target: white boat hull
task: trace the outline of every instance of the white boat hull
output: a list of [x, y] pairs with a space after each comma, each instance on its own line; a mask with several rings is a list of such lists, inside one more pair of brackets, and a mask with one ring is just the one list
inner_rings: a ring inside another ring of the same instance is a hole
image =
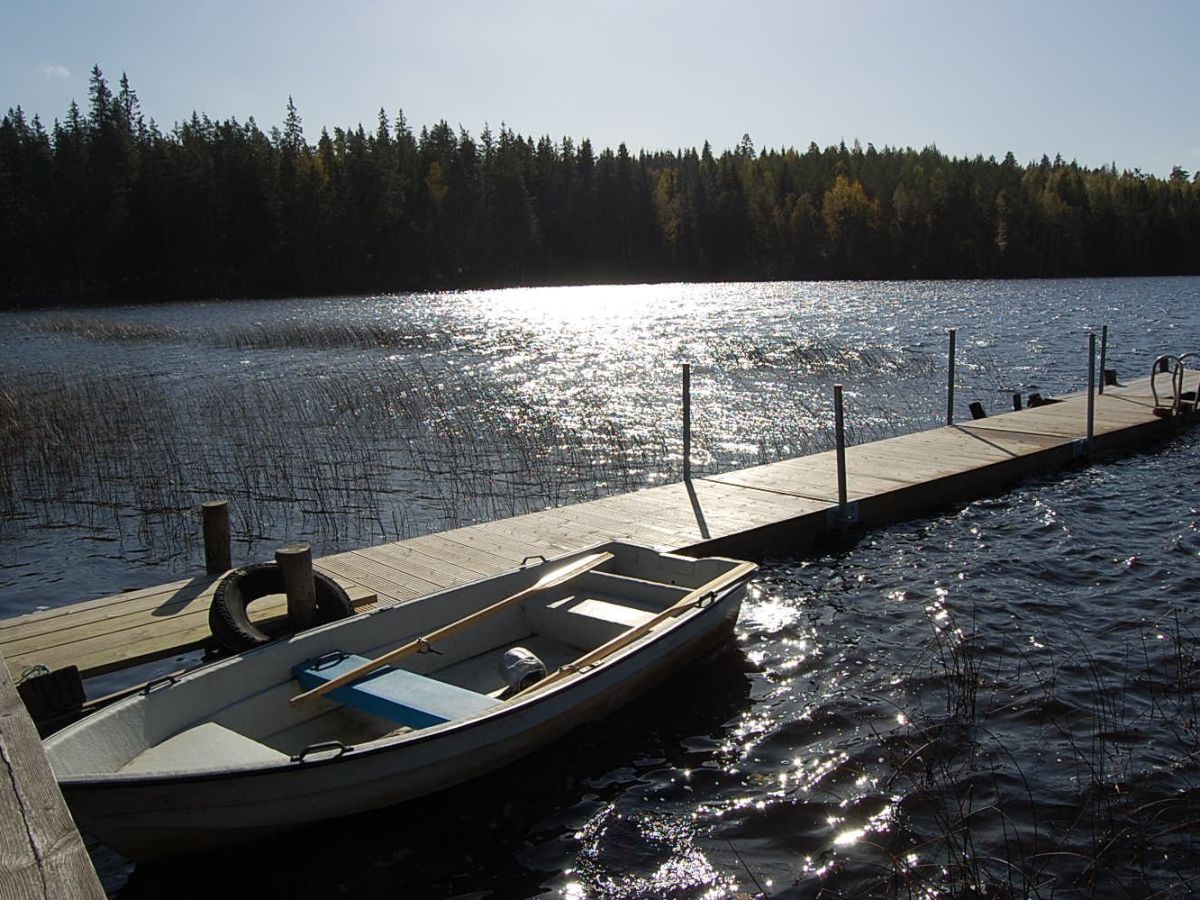
[[[60, 785], [79, 826], [130, 858], [144, 859], [244, 841], [301, 825], [408, 801], [486, 774], [536, 750], [583, 723], [608, 714], [728, 637], [736, 618], [745, 589], [744, 579], [718, 594], [705, 606], [688, 610], [595, 665], [548, 686], [468, 718], [357, 745], [308, 752], [302, 760], [285, 757], [275, 762], [197, 771], [142, 773], [71, 773], [65, 750], [88, 733], [83, 722], [47, 740], [47, 750], [53, 764], [60, 757]], [[282, 665], [293, 665], [295, 660], [341, 641], [338, 630], [347, 620], [293, 638]], [[277, 644], [244, 655], [239, 661], [253, 669], [256, 656], [281, 653]], [[143, 702], [163, 694], [160, 705], [183, 686], [182, 681], [141, 697]], [[204, 678], [202, 669], [187, 678]], [[235, 663], [231, 659], [207, 668]]]

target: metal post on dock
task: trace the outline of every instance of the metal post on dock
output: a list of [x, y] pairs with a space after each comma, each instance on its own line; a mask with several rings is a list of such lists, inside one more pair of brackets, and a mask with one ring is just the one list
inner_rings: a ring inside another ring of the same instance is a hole
[[844, 515], [847, 508], [847, 490], [844, 423], [842, 385], [837, 383], [833, 386], [834, 394], [835, 430], [838, 494], [839, 508]]
[[202, 522], [206, 572], [210, 575], [220, 574], [232, 568], [228, 501], [206, 501], [202, 505]]
[[1106, 355], [1108, 335], [1108, 327], [1105, 323], [1102, 327], [1100, 347], [1100, 358], [1098, 370], [1100, 374], [1099, 384], [1097, 389], [1099, 394], [1103, 394], [1106, 380]]
[[301, 543], [281, 547], [275, 553], [275, 561], [282, 575], [287, 602], [289, 623], [294, 630], [300, 630], [315, 624], [316, 610], [315, 583], [313, 573], [311, 545]]
[[685, 481], [691, 481], [691, 412], [690, 389], [690, 363], [684, 363], [682, 370], [682, 396], [683, 418], [683, 476]]
[[1096, 358], [1096, 336], [1094, 332], [1090, 332], [1088, 346], [1088, 383], [1087, 406], [1087, 437], [1089, 444], [1093, 440], [1094, 434], [1095, 380]]
[[949, 337], [948, 354], [948, 378], [947, 401], [947, 413], [946, 422], [948, 426], [953, 424], [954, 416], [955, 363], [956, 329], [951, 328], [948, 333]]

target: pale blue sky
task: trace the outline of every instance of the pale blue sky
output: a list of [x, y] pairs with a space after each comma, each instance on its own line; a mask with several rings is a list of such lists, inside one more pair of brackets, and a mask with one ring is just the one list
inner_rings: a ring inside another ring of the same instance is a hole
[[401, 107], [414, 129], [444, 119], [477, 135], [485, 123], [506, 123], [520, 134], [589, 137], [598, 148], [626, 142], [633, 151], [698, 146], [707, 138], [718, 151], [735, 145], [747, 131], [759, 148], [852, 142], [921, 147], [933, 143], [952, 155], [1001, 155], [1011, 149], [1020, 163], [1056, 153], [1092, 166], [1110, 163], [1165, 176], [1174, 164], [1200, 170], [1200, 119], [1196, 115], [1200, 76], [1200, 2], [1192, 0], [992, 2], [916, 0], [615, 2], [456, 0], [401, 2], [233, 0], [6, 0], [0, 11], [0, 110], [19, 104], [50, 126], [74, 98], [86, 108], [89, 69], [97, 62], [113, 86], [127, 72], [147, 114], [167, 128], [196, 110], [217, 118], [255, 118], [264, 129], [281, 123], [289, 94], [294, 97], [311, 142], [323, 126], [373, 126], [381, 105], [392, 118]]

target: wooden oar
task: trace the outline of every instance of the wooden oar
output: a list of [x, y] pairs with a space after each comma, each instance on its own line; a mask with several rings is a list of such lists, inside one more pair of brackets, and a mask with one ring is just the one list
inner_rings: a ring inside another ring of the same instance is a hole
[[698, 605], [711, 595], [725, 587], [742, 579], [758, 568], [756, 564], [746, 562], [739, 565], [687, 594], [670, 607], [657, 614], [653, 618], [622, 633], [576, 660], [558, 669], [546, 677], [508, 698], [509, 702], [536, 691], [594, 664], [640, 638], [662, 622], [680, 613]]
[[497, 613], [527, 598], [536, 592], [556, 586], [595, 568], [612, 559], [613, 553], [601, 552], [581, 559], [549, 573], [533, 585], [525, 589], [384, 654], [318, 686], [291, 698], [293, 704], [320, 696], [363, 677], [373, 671], [414, 652], [436, 640], [444, 638]]

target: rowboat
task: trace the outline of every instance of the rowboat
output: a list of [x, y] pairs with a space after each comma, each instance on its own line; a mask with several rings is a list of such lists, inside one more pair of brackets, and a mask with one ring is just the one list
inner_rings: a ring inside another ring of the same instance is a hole
[[45, 739], [44, 748], [78, 826], [125, 856], [143, 860], [241, 842], [312, 823], [411, 800], [491, 772], [559, 737], [582, 723], [605, 715], [728, 637], [755, 565], [722, 557], [695, 559], [623, 542], [613, 542], [328, 624], [157, 682]]

